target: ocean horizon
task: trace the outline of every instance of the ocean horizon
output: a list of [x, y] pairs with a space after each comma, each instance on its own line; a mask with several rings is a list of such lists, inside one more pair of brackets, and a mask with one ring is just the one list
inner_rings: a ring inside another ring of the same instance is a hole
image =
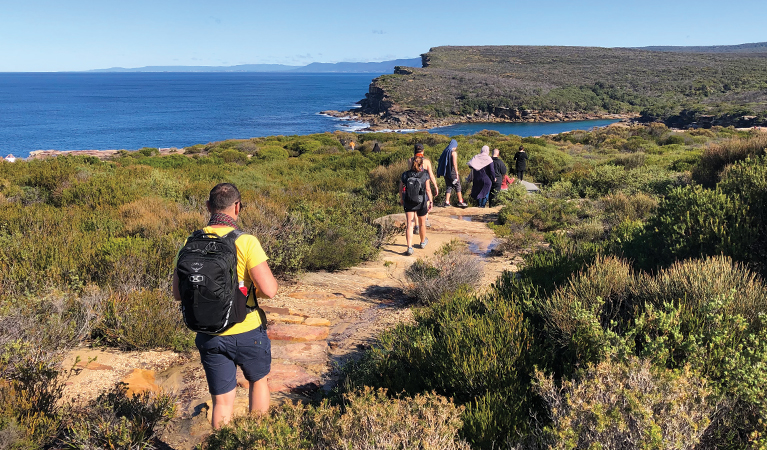
[[[302, 135], [340, 130], [354, 132], [362, 130], [368, 124], [319, 114], [324, 110], [350, 110], [363, 97], [376, 73], [195, 73], [103, 73], [69, 72], [65, 73], [0, 73], [0, 157], [12, 154], [19, 158], [27, 158], [30, 152], [38, 150], [134, 150], [146, 147], [177, 148], [229, 139], [242, 139], [278, 135]], [[452, 135], [475, 133], [484, 129], [493, 129], [505, 134], [515, 134], [526, 137], [608, 125], [616, 120], [571, 122], [461, 124], [434, 129], [429, 132]]]

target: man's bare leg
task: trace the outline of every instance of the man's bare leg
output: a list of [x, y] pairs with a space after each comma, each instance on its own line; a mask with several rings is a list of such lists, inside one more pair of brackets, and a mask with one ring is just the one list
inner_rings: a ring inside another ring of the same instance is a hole
[[253, 382], [249, 382], [249, 410], [251, 413], [256, 412], [263, 414], [268, 412], [270, 401], [270, 392], [267, 377], [264, 377], [257, 381]]
[[236, 390], [236, 388], [226, 394], [214, 395], [212, 397], [213, 408], [212, 413], [212, 425], [214, 429], [217, 429], [224, 425], [230, 421], [233, 413]]

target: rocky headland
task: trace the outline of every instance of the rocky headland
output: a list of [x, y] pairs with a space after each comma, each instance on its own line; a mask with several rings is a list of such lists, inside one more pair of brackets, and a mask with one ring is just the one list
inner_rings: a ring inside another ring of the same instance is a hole
[[767, 53], [729, 51], [725, 48], [704, 52], [699, 49], [687, 52], [683, 46], [677, 50], [654, 51], [639, 49], [584, 47], [521, 46], [479, 46], [475, 47], [437, 47], [422, 55], [422, 67], [396, 67], [394, 73], [374, 79], [359, 108], [346, 111], [322, 111], [326, 115], [368, 123], [370, 132], [388, 129], [425, 129], [461, 123], [484, 122], [552, 122], [597, 119], [619, 119], [663, 122], [674, 128], [722, 126], [750, 127], [767, 125], [767, 95], [760, 86], [767, 81]]

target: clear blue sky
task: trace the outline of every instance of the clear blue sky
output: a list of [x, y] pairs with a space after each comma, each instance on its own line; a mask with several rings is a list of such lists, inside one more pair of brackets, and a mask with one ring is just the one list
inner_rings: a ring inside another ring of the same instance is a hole
[[593, 1], [527, 0], [473, 1], [395, 0], [373, 1], [267, 0], [0, 0], [0, 71], [59, 71], [155, 65], [229, 65], [259, 63], [302, 65], [312, 62], [375, 61], [415, 57], [439, 45], [576, 45], [608, 47], [662, 45], [720, 45], [767, 41], [767, 0], [716, 1], [698, 0]]

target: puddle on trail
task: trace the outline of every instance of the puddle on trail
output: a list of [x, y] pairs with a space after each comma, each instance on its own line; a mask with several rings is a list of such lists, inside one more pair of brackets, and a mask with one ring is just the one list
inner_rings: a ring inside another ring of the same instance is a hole
[[462, 220], [470, 222], [474, 221], [473, 220], [473, 216], [469, 216], [453, 215], [448, 216], [453, 219]]
[[487, 257], [500, 245], [501, 241], [495, 238], [485, 247], [483, 247], [480, 242], [474, 241], [468, 241], [468, 248], [470, 252], [482, 257]]

